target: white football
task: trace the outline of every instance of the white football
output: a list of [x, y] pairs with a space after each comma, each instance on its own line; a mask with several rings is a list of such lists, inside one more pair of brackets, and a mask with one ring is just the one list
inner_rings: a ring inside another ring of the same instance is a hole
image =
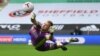
[[23, 9], [26, 11], [33, 11], [34, 10], [34, 6], [33, 3], [29, 2], [25, 2], [23, 5]]

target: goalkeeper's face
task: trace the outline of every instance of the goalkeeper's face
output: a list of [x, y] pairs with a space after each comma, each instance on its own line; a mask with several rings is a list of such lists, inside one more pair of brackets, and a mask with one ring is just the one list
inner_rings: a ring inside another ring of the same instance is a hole
[[42, 30], [47, 31], [48, 31], [51, 25], [47, 22], [45, 22], [42, 27]]
[[51, 25], [47, 20], [43, 25], [42, 28], [42, 30], [47, 31], [48, 31]]

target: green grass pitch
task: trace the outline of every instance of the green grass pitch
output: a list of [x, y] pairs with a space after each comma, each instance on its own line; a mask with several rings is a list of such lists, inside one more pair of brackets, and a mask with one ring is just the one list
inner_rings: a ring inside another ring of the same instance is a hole
[[0, 56], [100, 56], [100, 45], [68, 45], [67, 48], [68, 46], [68, 51], [63, 51], [60, 49], [48, 51], [42, 52], [35, 50], [33, 46], [26, 45], [22, 44], [16, 44], [18, 45], [14, 44], [0, 44]]

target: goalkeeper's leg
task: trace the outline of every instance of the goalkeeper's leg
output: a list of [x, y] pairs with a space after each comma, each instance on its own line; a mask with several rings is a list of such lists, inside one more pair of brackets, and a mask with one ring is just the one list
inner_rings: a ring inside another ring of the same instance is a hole
[[45, 44], [45, 48], [50, 49], [48, 50], [52, 50], [60, 48], [65, 51], [66, 49], [67, 51], [67, 47], [64, 47], [67, 45], [72, 42], [76, 42], [80, 41], [76, 38], [71, 38], [68, 43], [66, 40], [66, 42], [62, 42], [56, 41], [47, 40]]
[[[50, 50], [54, 50], [60, 48], [65, 51], [66, 50], [68, 49], [65, 47], [65, 43], [63, 44], [62, 42], [56, 41], [47, 40], [44, 47], [46, 48], [44, 49]], [[67, 46], [67, 43], [66, 44]]]

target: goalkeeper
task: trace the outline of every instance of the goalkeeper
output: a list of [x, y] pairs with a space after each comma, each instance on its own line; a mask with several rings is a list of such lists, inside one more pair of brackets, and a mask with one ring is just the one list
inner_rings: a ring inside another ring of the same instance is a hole
[[[31, 37], [32, 44], [35, 48], [36, 50], [43, 51], [52, 50], [60, 48], [63, 50], [67, 50], [68, 49], [64, 46], [68, 44], [68, 42], [63, 42], [65, 43], [54, 40], [53, 35], [54, 30], [52, 26], [53, 26], [53, 23], [51, 21], [47, 21], [43, 24], [39, 23], [41, 22], [36, 21], [36, 15], [34, 12], [31, 18], [31, 21], [33, 24], [29, 32], [29, 33]], [[72, 43], [74, 41], [79, 41], [76, 39], [71, 39]]]

